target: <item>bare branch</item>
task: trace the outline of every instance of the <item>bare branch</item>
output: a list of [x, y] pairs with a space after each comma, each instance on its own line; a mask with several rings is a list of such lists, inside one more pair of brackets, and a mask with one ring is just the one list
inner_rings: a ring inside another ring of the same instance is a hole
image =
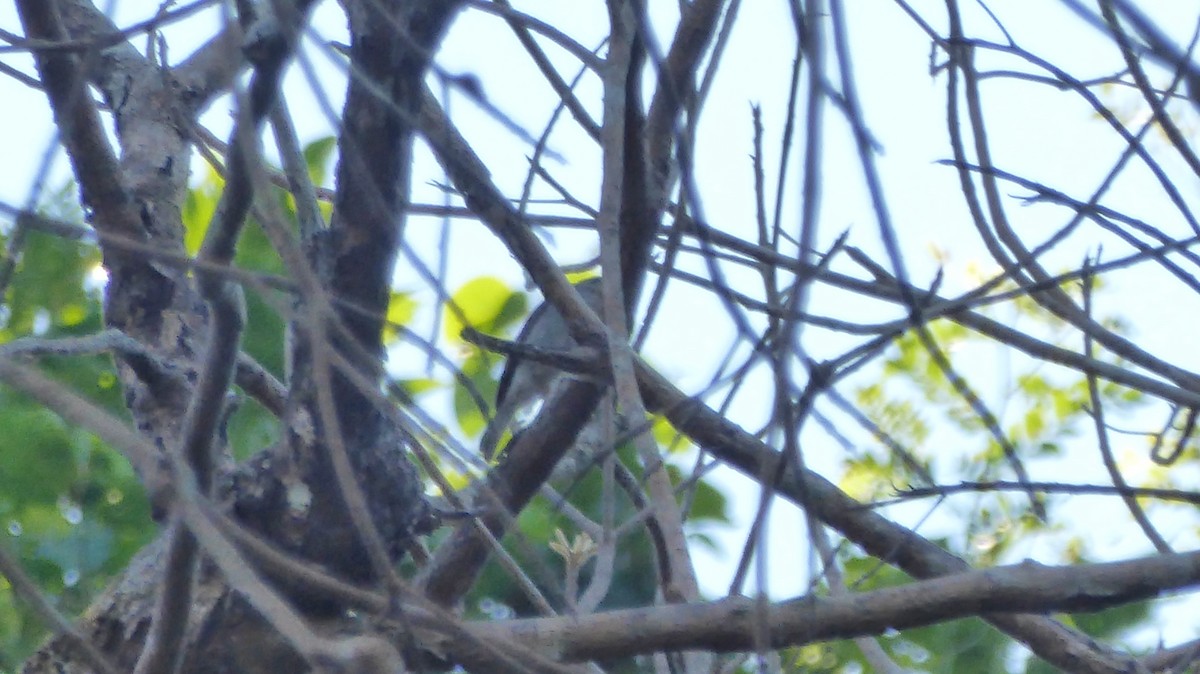
[[[1200, 577], [1200, 553], [1158, 556], [1104, 564], [1054, 567], [1028, 563], [957, 574], [898, 587], [836, 597], [803, 597], [769, 606], [769, 647], [777, 648], [912, 628], [956, 617], [983, 614], [997, 617], [1031, 610], [1092, 611], [1194, 585]], [[571, 618], [540, 618], [480, 625], [474, 629], [480, 636], [502, 639], [504, 634], [523, 639], [532, 646], [561, 654], [568, 660], [603, 659], [621, 653], [649, 653], [664, 649], [708, 649], [722, 652], [752, 649], [757, 609], [753, 599], [731, 598], [705, 604], [690, 604], [615, 611]], [[1083, 653], [1065, 654], [1059, 665], [1078, 672], [1119, 671], [1090, 664]], [[569, 619], [573, 629], [564, 629]], [[638, 630], [625, 629], [635, 623]]]

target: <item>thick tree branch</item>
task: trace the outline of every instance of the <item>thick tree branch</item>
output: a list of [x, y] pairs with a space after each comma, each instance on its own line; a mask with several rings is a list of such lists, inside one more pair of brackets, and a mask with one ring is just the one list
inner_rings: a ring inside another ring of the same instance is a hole
[[[640, 101], [641, 42], [637, 38], [636, 3], [614, 2], [609, 4], [611, 26], [609, 52], [602, 78], [605, 90], [603, 126], [601, 130], [603, 165], [600, 207], [597, 219], [600, 241], [605, 323], [609, 326], [608, 347], [611, 358], [617, 413], [623, 421], [617, 427], [634, 428], [646, 417], [646, 411], [637, 388], [631, 355], [627, 347], [632, 309], [648, 263], [647, 228], [653, 230], [655, 221], [644, 219], [652, 210], [646, 207], [645, 164], [642, 141], [642, 116]], [[645, 432], [633, 438], [643, 465], [657, 530], [666, 538], [660, 554], [667, 562], [660, 567], [669, 574], [659, 580], [667, 601], [694, 601], [699, 598], [698, 584], [686, 542], [682, 515], [664, 463], [654, 440]]]
[[[104, 133], [97, 110], [86, 88], [86, 81], [77, 57], [69, 53], [51, 51], [35, 53], [35, 62], [80, 188], [84, 206], [91, 210], [97, 228], [136, 238], [141, 232], [138, 216], [133, 208], [130, 193], [122, 182], [117, 160]], [[17, 4], [26, 33], [31, 38], [61, 41], [68, 37], [55, 3], [23, 0]]]
[[650, 194], [655, 198], [658, 210], [664, 207], [670, 178], [671, 155], [679, 116], [694, 92], [694, 76], [699, 60], [708, 49], [715, 34], [724, 0], [700, 0], [681, 8], [682, 16], [671, 42], [670, 50], [658, 65], [658, 88], [651, 103], [646, 122], [646, 154], [651, 170]]
[[[1168, 591], [1192, 587], [1200, 582], [1200, 553], [1155, 556], [1119, 562], [1078, 566], [1047, 566], [1031, 563], [967, 572], [891, 588], [834, 597], [807, 596], [770, 605], [765, 623], [769, 627], [767, 647], [775, 649], [901, 630], [982, 614], [998, 617], [1017, 612], [1089, 612], [1151, 598]], [[623, 655], [694, 649], [722, 652], [752, 650], [760, 616], [758, 603], [752, 599], [736, 597], [705, 604], [686, 604], [613, 611], [567, 618], [539, 618], [473, 625], [473, 632], [484, 638], [519, 640], [543, 652], [554, 652], [567, 661], [602, 659]], [[1073, 662], [1061, 659], [1056, 664], [1067, 671], [1118, 671], [1091, 668], [1081, 658]]]
[[[208, 230], [198, 259], [220, 269], [231, 265], [239, 236], [254, 199], [254, 174], [258, 172], [258, 129], [270, 109], [274, 106], [280, 79], [306, 13], [302, 3], [291, 20], [273, 24], [277, 33], [257, 35], [259, 42], [250, 52], [254, 59], [255, 73], [247, 92], [240, 100], [238, 121], [233, 130], [226, 186]], [[197, 383], [184, 420], [180, 456], [194, 476], [201, 497], [211, 497], [225, 421], [226, 396], [235, 374], [246, 317], [245, 300], [240, 287], [212, 268], [198, 273], [198, 287], [211, 312], [206, 348]], [[173, 524], [163, 582], [159, 590], [159, 602], [144, 651], [134, 674], [174, 673], [184, 655], [183, 641], [192, 602], [193, 577], [198, 569], [198, 545], [193, 533], [184, 529], [177, 517]]]

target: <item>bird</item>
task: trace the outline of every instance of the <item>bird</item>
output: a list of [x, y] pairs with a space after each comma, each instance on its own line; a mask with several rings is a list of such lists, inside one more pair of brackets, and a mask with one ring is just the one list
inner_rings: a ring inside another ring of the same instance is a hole
[[[512, 429], [519, 415], [538, 402], [550, 398], [556, 386], [574, 376], [549, 364], [540, 362], [514, 354], [508, 358], [499, 380], [496, 397], [495, 414], [482, 435], [479, 449], [485, 459], [491, 460], [497, 451], [499, 442], [505, 431]], [[560, 312], [550, 302], [544, 302], [532, 312], [516, 338], [516, 342], [549, 351], [566, 351], [578, 346]], [[583, 301], [596, 312], [600, 314], [603, 297], [600, 277], [593, 277], [574, 285]]]

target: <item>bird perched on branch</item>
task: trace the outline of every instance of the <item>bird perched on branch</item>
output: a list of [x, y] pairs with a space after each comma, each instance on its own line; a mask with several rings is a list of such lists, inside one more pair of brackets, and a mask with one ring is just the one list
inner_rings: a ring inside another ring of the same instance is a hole
[[[496, 454], [500, 440], [506, 430], [511, 430], [520, 415], [529, 410], [537, 403], [549, 399], [558, 385], [575, 376], [549, 364], [513, 353], [507, 361], [499, 381], [496, 399], [496, 412], [481, 438], [480, 452], [488, 461]], [[548, 352], [565, 352], [580, 345], [571, 337], [565, 319], [548, 301], [534, 309], [515, 341]], [[598, 313], [601, 313], [602, 289], [600, 278], [591, 278], [574, 285], [585, 303]], [[590, 427], [594, 427], [596, 414], [579, 436], [575, 446], [586, 444]], [[598, 444], [600, 438], [591, 443]]]

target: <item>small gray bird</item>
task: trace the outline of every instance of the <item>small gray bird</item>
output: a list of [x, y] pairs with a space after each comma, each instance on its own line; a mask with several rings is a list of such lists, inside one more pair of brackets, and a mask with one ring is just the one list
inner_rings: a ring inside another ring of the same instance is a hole
[[[558, 385], [573, 376], [550, 365], [513, 355], [507, 361], [499, 381], [496, 399], [496, 412], [480, 440], [480, 452], [488, 461], [495, 455], [499, 441], [505, 431], [511, 429], [518, 415], [531, 407], [537, 402], [550, 398]], [[579, 345], [572, 337], [562, 316], [550, 303], [545, 302], [534, 310], [518, 335], [515, 341], [548, 350], [566, 351]], [[601, 313], [602, 289], [600, 278], [591, 278], [575, 285], [584, 302], [597, 312]]]

